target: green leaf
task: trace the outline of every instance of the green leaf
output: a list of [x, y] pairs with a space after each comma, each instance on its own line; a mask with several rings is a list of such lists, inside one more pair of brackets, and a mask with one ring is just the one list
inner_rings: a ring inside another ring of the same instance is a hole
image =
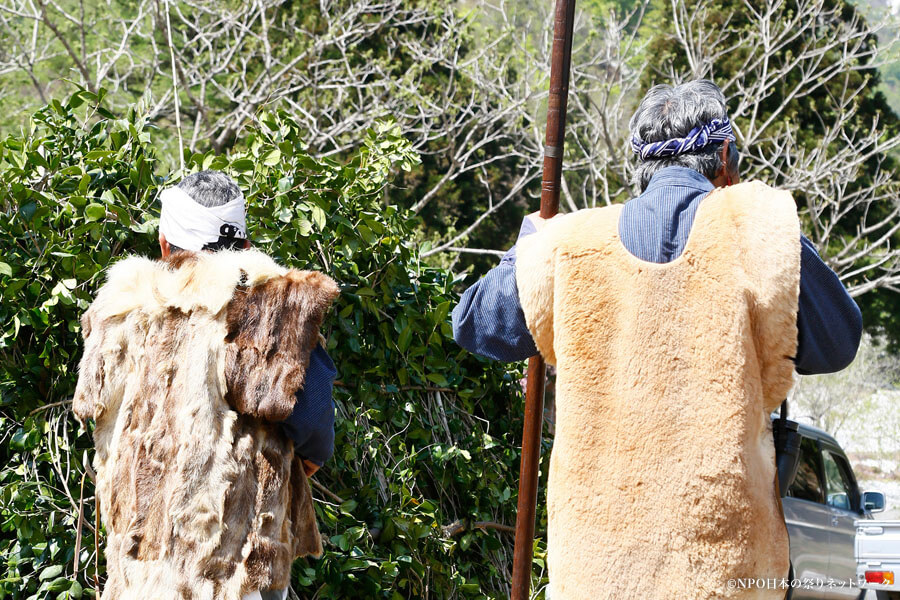
[[290, 209], [285, 207], [280, 210], [276, 215], [279, 220], [285, 223], [289, 223], [293, 218], [293, 214]]
[[110, 150], [98, 150], [100, 149], [90, 151], [84, 155], [84, 161], [93, 161], [99, 159], [108, 157], [114, 154], [114, 152]]
[[27, 441], [27, 435], [23, 428], [19, 427], [13, 435], [10, 440], [10, 449], [16, 452], [21, 452], [25, 450], [25, 446]]
[[408, 325], [400, 334], [397, 342], [399, 350], [403, 353], [407, 352], [412, 338], [412, 328]]
[[[68, 108], [73, 109], [77, 108], [83, 104], [89, 93], [84, 90], [81, 90], [71, 95], [67, 104]], [[90, 96], [94, 96], [91, 93]]]
[[277, 149], [273, 149], [266, 153], [263, 157], [263, 162], [265, 165], [272, 166], [277, 165], [281, 160], [281, 152]]
[[305, 237], [309, 236], [312, 232], [313, 228], [309, 220], [305, 219], [299, 219], [295, 221], [295, 226], [301, 236]]
[[447, 317], [450, 311], [451, 305], [451, 301], [447, 301], [438, 305], [435, 310], [434, 315], [434, 319], [436, 323], [443, 322]]
[[360, 236], [366, 244], [374, 244], [377, 240], [377, 239], [370, 229], [364, 225], [360, 224], [357, 229]]
[[235, 170], [239, 172], [244, 172], [253, 171], [255, 165], [254, 161], [248, 158], [244, 158], [233, 161], [230, 166]]
[[50, 592], [55, 592], [62, 591], [68, 589], [70, 582], [66, 577], [59, 577], [51, 582], [45, 589]]
[[426, 375], [426, 379], [442, 387], [448, 387], [449, 383], [443, 374], [435, 373], [430, 373]]
[[85, 209], [85, 216], [87, 221], [98, 221], [106, 217], [106, 208], [101, 204], [96, 203], [92, 203], [87, 205]]
[[62, 573], [64, 568], [63, 565], [53, 565], [44, 569], [41, 573], [39, 577], [39, 581], [44, 581], [50, 579], [56, 578]]
[[3, 275], [12, 276], [12, 271], [11, 267], [7, 263], [1, 262], [0, 263], [0, 275]]
[[316, 225], [319, 231], [324, 231], [326, 224], [327, 218], [325, 212], [321, 208], [317, 206], [312, 206], [312, 217], [313, 221]]

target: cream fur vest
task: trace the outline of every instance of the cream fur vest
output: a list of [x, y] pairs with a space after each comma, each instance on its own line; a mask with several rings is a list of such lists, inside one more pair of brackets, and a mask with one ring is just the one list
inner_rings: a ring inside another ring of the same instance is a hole
[[131, 257], [111, 267], [107, 282], [81, 320], [85, 345], [73, 407], [78, 419], [94, 419], [96, 486], [106, 532], [107, 579], [103, 595], [104, 600], [236, 600], [254, 590], [286, 588], [293, 558], [322, 552], [309, 485], [293, 446], [276, 423], [290, 414], [326, 309], [339, 292], [335, 282], [321, 273], [287, 270], [259, 251], [223, 252], [213, 253], [176, 253], [168, 262]]
[[649, 599], [782, 598], [785, 590], [729, 590], [729, 578], [787, 578], [789, 563], [788, 540], [777, 487], [770, 414], [790, 390], [796, 348], [801, 232], [792, 196], [755, 181], [714, 191], [701, 202], [684, 253], [668, 264], [645, 263], [628, 252], [617, 235], [621, 205], [583, 211], [550, 222], [544, 230], [521, 240], [517, 252], [517, 286], [526, 321], [541, 354], [557, 367], [556, 430], [548, 483], [548, 560], [551, 600]]

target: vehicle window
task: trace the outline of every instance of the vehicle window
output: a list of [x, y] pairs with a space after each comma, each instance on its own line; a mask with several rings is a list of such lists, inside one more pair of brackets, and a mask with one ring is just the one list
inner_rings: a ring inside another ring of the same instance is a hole
[[801, 442], [799, 464], [796, 475], [788, 490], [788, 496], [824, 504], [825, 500], [824, 487], [819, 474], [819, 449], [813, 440], [804, 437]]
[[849, 511], [853, 509], [853, 487], [843, 458], [828, 451], [823, 452], [824, 467], [826, 479], [826, 503], [831, 506]]

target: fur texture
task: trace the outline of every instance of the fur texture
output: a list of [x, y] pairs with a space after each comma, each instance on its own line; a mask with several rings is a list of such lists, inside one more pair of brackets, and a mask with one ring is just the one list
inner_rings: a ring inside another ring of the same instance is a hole
[[292, 445], [276, 422], [290, 414], [326, 309], [339, 292], [336, 283], [322, 273], [285, 270], [259, 251], [221, 252], [212, 254], [179, 252], [165, 262], [133, 257], [112, 266], [106, 283], [82, 319], [85, 345], [73, 407], [78, 419], [95, 419], [97, 491], [107, 535], [107, 580], [103, 594], [105, 600], [157, 599], [236, 600], [253, 590], [286, 588], [294, 557], [322, 553], [308, 481]]
[[700, 205], [684, 254], [667, 265], [645, 262], [630, 254], [617, 236], [621, 206], [587, 210], [550, 222], [543, 231], [520, 241], [517, 252], [517, 285], [526, 320], [542, 356], [557, 367], [557, 423], [548, 484], [548, 555], [551, 598], [565, 600], [642, 599], [782, 598], [784, 590], [728, 590], [730, 578], [782, 578], [788, 576], [788, 539], [775, 480], [774, 450], [769, 415], [790, 390], [797, 336], [796, 319], [799, 289], [800, 233], [795, 204], [790, 195], [753, 181], [712, 192]]

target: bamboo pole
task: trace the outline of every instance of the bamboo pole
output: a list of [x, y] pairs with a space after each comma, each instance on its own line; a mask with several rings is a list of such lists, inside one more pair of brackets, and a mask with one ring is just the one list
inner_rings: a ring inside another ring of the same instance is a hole
[[[530, 595], [531, 572], [543, 414], [544, 387], [546, 372], [544, 361], [540, 356], [532, 356], [528, 363], [525, 410], [520, 475], [511, 594], [511, 600], [527, 600]], [[575, 0], [557, 0], [554, 18], [554, 33], [551, 60], [550, 83], [543, 169], [540, 214], [542, 218], [550, 218], [558, 213], [562, 165], [574, 19]]]

